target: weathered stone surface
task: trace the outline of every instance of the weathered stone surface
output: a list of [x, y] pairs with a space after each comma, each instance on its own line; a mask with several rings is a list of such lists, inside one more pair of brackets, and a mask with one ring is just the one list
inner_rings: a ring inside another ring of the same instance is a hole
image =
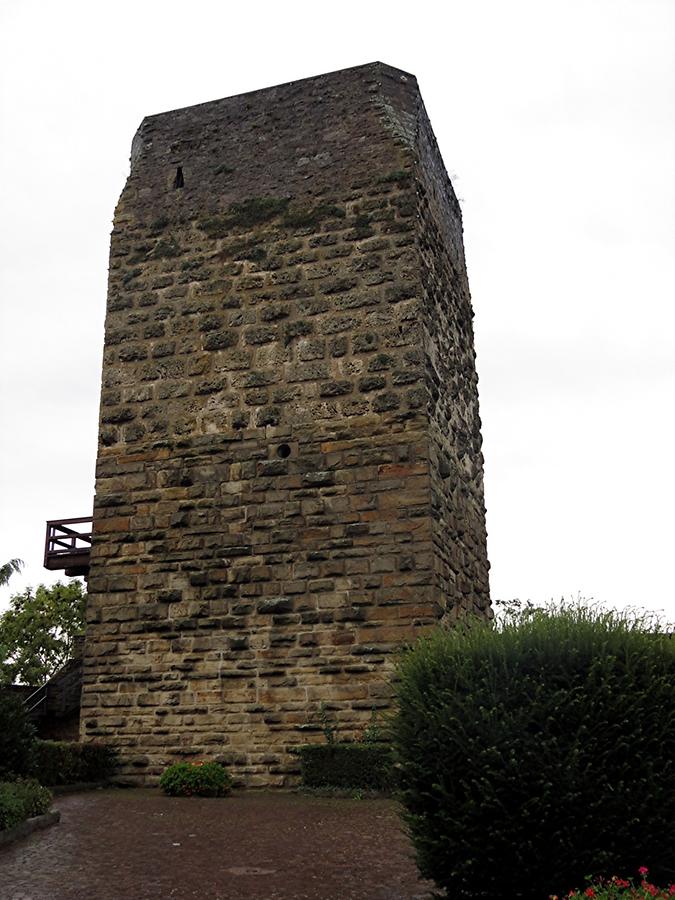
[[83, 739], [113, 741], [120, 749], [128, 779], [153, 782], [168, 762], [226, 754], [239, 780], [251, 784], [288, 784], [297, 776], [293, 746], [320, 737], [316, 718], [323, 703], [343, 739], [359, 737], [375, 709], [387, 707], [393, 651], [441, 620], [451, 621], [465, 612], [489, 613], [481, 447], [470, 300], [463, 254], [461, 217], [413, 76], [378, 63], [147, 118], [133, 141], [131, 172], [116, 211], [112, 240], [82, 716]]

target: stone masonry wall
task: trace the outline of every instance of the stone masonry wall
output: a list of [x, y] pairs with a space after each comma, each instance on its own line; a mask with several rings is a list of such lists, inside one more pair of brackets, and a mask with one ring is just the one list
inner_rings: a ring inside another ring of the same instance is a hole
[[483, 463], [471, 305], [463, 245], [460, 208], [444, 167], [427, 117], [422, 111], [417, 139], [418, 157], [418, 229], [424, 311], [426, 384], [428, 393], [429, 441], [432, 517], [436, 584], [444, 606], [444, 621], [450, 623], [465, 612], [490, 617], [483, 478]]
[[112, 238], [82, 708], [82, 738], [116, 743], [128, 780], [153, 783], [168, 763], [184, 758], [223, 758], [241, 782], [251, 785], [292, 784], [298, 768], [290, 748], [321, 737], [319, 714], [322, 707], [346, 740], [358, 738], [376, 710], [389, 706], [392, 652], [444, 618], [489, 609], [479, 427], [468, 287], [463, 263], [460, 216], [413, 77], [377, 63], [144, 119], [133, 142], [131, 172], [116, 211]]

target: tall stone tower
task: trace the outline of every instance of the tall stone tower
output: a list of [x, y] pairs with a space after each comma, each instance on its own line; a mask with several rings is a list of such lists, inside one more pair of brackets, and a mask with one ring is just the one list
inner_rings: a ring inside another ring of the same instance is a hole
[[151, 782], [176, 759], [226, 757], [236, 777], [248, 784], [286, 784], [297, 769], [290, 748], [318, 738], [317, 712], [323, 703], [343, 739], [358, 738], [375, 710], [388, 705], [392, 652], [439, 622], [467, 612], [490, 615], [481, 446], [470, 298], [464, 259], [460, 210], [444, 167], [414, 77], [379, 62], [146, 118], [133, 141], [130, 174], [117, 208], [112, 232], [82, 716], [83, 739], [116, 743], [129, 780]]

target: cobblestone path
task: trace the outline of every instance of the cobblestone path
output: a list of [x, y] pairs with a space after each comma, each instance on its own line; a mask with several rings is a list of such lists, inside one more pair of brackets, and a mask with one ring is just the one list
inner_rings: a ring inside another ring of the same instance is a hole
[[0, 850], [0, 897], [4, 900], [184, 900], [343, 900], [421, 900], [430, 896], [428, 883], [419, 881], [409, 842], [401, 830], [394, 802], [386, 800], [329, 799], [278, 793], [250, 793], [224, 799], [168, 798], [153, 790], [109, 790], [59, 796], [54, 803], [62, 814], [61, 823]]

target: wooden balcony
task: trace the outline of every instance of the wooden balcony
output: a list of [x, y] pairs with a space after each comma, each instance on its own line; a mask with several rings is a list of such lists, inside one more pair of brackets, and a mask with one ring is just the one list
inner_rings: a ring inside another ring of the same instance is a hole
[[93, 519], [90, 517], [71, 518], [47, 521], [44, 560], [44, 567], [50, 570], [65, 570], [66, 576], [86, 576], [89, 571], [89, 563], [92, 538], [92, 525]]

